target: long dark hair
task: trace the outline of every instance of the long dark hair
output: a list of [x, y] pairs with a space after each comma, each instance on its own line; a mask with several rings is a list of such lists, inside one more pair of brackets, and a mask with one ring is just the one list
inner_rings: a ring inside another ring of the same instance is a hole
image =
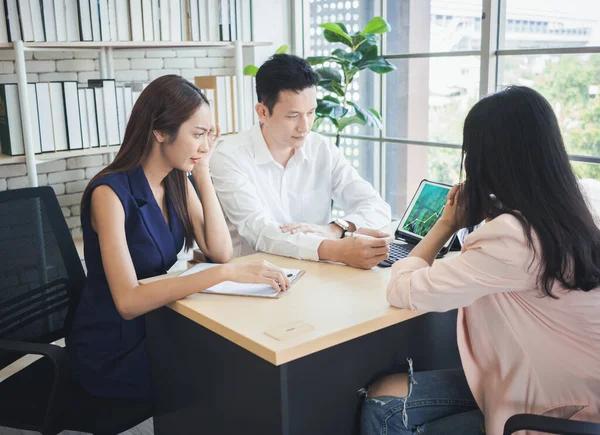
[[[520, 221], [530, 246], [539, 257], [541, 266], [538, 282], [545, 295], [552, 296], [551, 287], [557, 279], [566, 289], [588, 291], [600, 286], [600, 232], [587, 205], [569, 161], [556, 117], [549, 103], [541, 94], [527, 87], [512, 86], [482, 99], [471, 109], [464, 123], [463, 156], [466, 181], [463, 193], [463, 205], [468, 227], [472, 228], [485, 218], [492, 219], [503, 213], [509, 213]], [[532, 228], [539, 242], [539, 250], [536, 249], [532, 235]]]
[[[151, 153], [153, 141], [153, 131], [156, 130], [166, 134], [170, 143], [176, 139], [180, 127], [201, 105], [209, 103], [206, 97], [195, 85], [178, 75], [166, 75], [153, 80], [141, 93], [132, 110], [126, 129], [123, 142], [113, 162], [103, 169], [91, 180], [83, 195], [82, 203], [83, 205], [89, 188], [98, 178], [110, 173], [125, 172], [135, 169], [145, 161]], [[182, 223], [184, 228], [186, 249], [192, 248], [194, 240], [194, 233], [192, 221], [188, 213], [187, 202], [187, 177], [185, 172], [173, 168], [164, 180], [165, 191], [173, 204], [177, 216]]]

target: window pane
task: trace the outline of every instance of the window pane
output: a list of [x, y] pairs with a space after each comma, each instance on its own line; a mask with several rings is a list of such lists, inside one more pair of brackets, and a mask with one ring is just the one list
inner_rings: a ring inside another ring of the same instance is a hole
[[537, 90], [549, 100], [558, 118], [568, 152], [572, 154], [589, 155], [600, 155], [600, 54], [586, 54], [584, 55], [550, 55], [528, 56], [503, 56], [499, 58], [499, 82], [502, 86], [512, 84], [529, 86]]
[[391, 205], [393, 217], [397, 218], [401, 217], [408, 203], [414, 194], [421, 180], [425, 179], [450, 184], [458, 183], [461, 158], [461, 150], [435, 147], [430, 147], [392, 143], [386, 143], [384, 148], [385, 152], [385, 185], [384, 196], [386, 201]]
[[[340, 149], [347, 162], [355, 168], [361, 177], [373, 185], [375, 180], [375, 167], [376, 151], [379, 146], [377, 142], [371, 141], [365, 141], [345, 138], [341, 138]], [[333, 209], [333, 215], [337, 217], [343, 217], [344, 214], [335, 203]], [[335, 138], [330, 138], [333, 145]]]
[[481, 28], [482, 0], [461, 0], [457, 1], [439, 0], [387, 0], [387, 20], [391, 26], [392, 30], [388, 35], [386, 52], [393, 54], [416, 52], [439, 52], [473, 50], [479, 50], [481, 45]]
[[[572, 166], [574, 171], [578, 178], [585, 180], [592, 179], [600, 182], [600, 164], [587, 163], [577, 162], [572, 162]], [[598, 191], [599, 201], [600, 199], [600, 188], [599, 186]], [[600, 183], [594, 183], [592, 184], [600, 186]]]
[[567, 47], [575, 47], [593, 45], [598, 45], [598, 39], [600, 35], [600, 1], [593, 0], [505, 0], [506, 9], [503, 21], [505, 31], [500, 33], [505, 37], [500, 40], [500, 47], [507, 49], [532, 48]]
[[479, 57], [475, 56], [442, 58], [393, 60], [397, 69], [385, 76], [386, 83], [384, 121], [385, 137], [407, 138], [414, 140], [425, 140], [458, 144], [462, 144], [462, 128], [466, 115], [474, 103], [478, 100], [480, 69]]
[[[354, 33], [363, 29], [371, 18], [375, 15], [375, 6], [380, 0], [354, 0], [350, 1], [328, 0], [310, 0], [309, 7], [309, 26], [310, 36], [308, 45], [304, 56], [324, 56], [329, 54], [337, 48], [348, 48], [340, 43], [336, 44], [326, 41], [323, 35], [323, 29], [318, 25], [330, 22], [343, 22], [350, 33]], [[364, 70], [356, 75], [346, 95], [347, 100], [354, 102], [367, 109], [374, 108], [378, 110], [375, 90], [377, 75], [369, 70]], [[375, 129], [367, 126], [354, 125], [344, 130], [344, 134], [363, 135], [373, 135], [378, 133]], [[334, 126], [326, 121], [318, 131], [334, 133], [336, 131]], [[328, 93], [319, 88], [319, 99]], [[332, 67], [336, 64], [327, 63], [323, 66]]]

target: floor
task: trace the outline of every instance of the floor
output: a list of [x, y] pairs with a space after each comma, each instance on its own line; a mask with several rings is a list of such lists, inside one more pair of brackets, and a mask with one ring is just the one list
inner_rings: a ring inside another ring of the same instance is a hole
[[[12, 364], [0, 370], [0, 383], [9, 376], [25, 367], [37, 359], [35, 356], [26, 356], [16, 361]], [[152, 419], [150, 419], [121, 434], [122, 435], [153, 435], [154, 433]], [[24, 430], [14, 429], [0, 426], [0, 435], [39, 435], [39, 432], [35, 432]], [[83, 258], [83, 243], [81, 239], [74, 239], [80, 258]], [[64, 431], [59, 434], [62, 435], [82, 435], [85, 433], [73, 431]], [[64, 341], [62, 340], [54, 344], [64, 346]]]

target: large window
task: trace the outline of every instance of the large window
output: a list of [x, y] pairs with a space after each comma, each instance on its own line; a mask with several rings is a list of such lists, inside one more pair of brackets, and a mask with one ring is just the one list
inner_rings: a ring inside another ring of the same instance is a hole
[[[396, 216], [402, 213], [419, 180], [423, 178], [450, 183], [459, 181], [463, 121], [468, 111], [481, 96], [510, 84], [520, 84], [535, 88], [548, 98], [556, 111], [574, 168], [580, 177], [600, 180], [600, 38], [600, 0], [355, 0], [351, 1], [306, 0], [310, 34], [306, 41], [304, 55], [324, 55], [336, 48], [324, 40], [319, 23], [342, 21], [353, 31], [360, 29], [374, 16], [383, 15], [393, 28], [381, 42], [381, 53], [398, 68], [391, 73], [381, 76], [366, 72], [357, 82], [351, 96], [366, 106], [378, 108], [383, 116], [383, 131], [356, 127], [344, 131], [342, 150], [363, 176], [374, 185], [391, 205]], [[332, 134], [331, 127], [323, 126], [323, 134]]]

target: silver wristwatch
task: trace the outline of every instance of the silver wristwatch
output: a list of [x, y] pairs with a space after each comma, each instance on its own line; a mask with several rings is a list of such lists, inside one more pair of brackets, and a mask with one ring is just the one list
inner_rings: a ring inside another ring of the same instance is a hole
[[334, 219], [331, 223], [336, 225], [342, 229], [342, 234], [340, 238], [344, 238], [345, 234], [349, 231], [350, 227], [349, 223], [343, 219], [337, 218], [338, 219]]

